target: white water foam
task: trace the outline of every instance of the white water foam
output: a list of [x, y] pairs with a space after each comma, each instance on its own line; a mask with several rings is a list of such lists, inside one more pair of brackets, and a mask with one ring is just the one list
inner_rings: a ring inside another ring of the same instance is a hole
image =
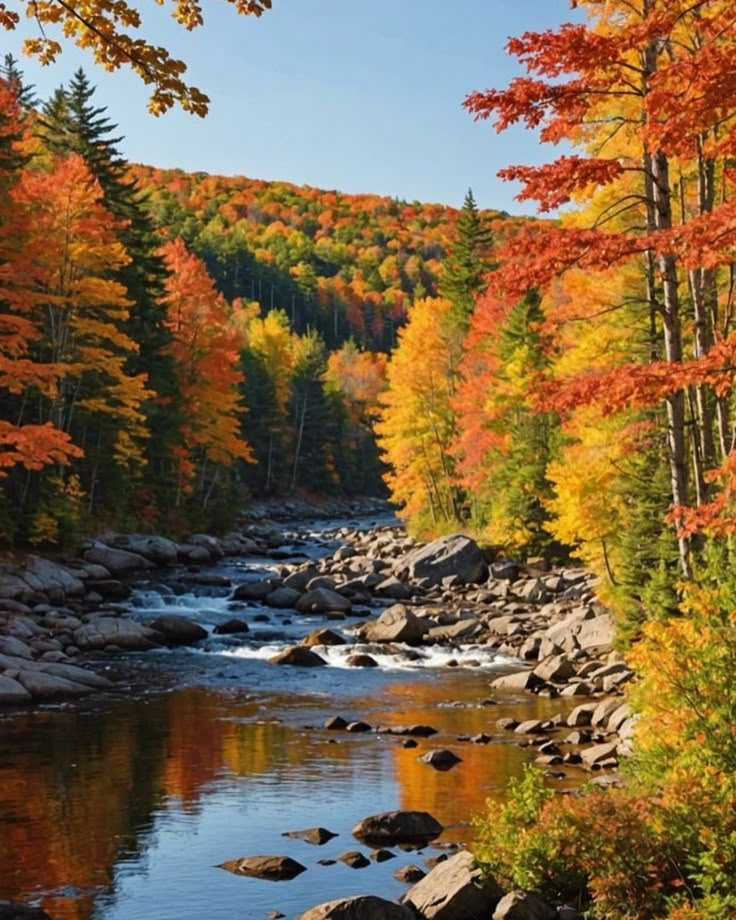
[[[380, 651], [376, 646], [356, 645], [339, 646], [313, 646], [309, 649], [322, 657], [330, 667], [355, 670], [354, 666], [348, 663], [348, 657], [359, 654], [367, 654], [376, 662], [380, 669], [387, 671], [405, 671], [446, 668], [454, 661], [457, 667], [478, 669], [495, 668], [506, 660], [493, 650], [479, 646], [456, 649], [441, 647], [432, 647], [420, 649], [405, 647], [407, 657]], [[288, 646], [272, 644], [258, 647], [248, 646], [219, 650], [214, 653], [228, 657], [251, 659], [268, 659], [283, 651]]]

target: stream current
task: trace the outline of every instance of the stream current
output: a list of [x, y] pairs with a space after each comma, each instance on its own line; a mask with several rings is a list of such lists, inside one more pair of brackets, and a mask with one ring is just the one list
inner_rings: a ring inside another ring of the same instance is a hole
[[[0, 723], [0, 897], [41, 905], [56, 920], [246, 920], [278, 910], [290, 920], [317, 903], [349, 894], [370, 893], [396, 899], [408, 888], [392, 874], [407, 863], [419, 865], [451, 844], [472, 841], [471, 817], [483, 811], [486, 799], [501, 797], [510, 778], [518, 776], [534, 754], [495, 727], [499, 717], [546, 718], [561, 708], [553, 701], [522, 695], [490, 698], [489, 681], [510, 662], [487, 648], [419, 649], [420, 657], [357, 645], [317, 648], [329, 666], [307, 669], [269, 665], [268, 658], [320, 626], [346, 632], [364, 616], [340, 620], [231, 602], [226, 580], [236, 583], [268, 576], [287, 563], [321, 558], [341, 545], [334, 535], [343, 521], [294, 529], [286, 559], [229, 559], [202, 569], [195, 580], [167, 575], [138, 584], [129, 602], [134, 616], [145, 622], [164, 613], [182, 614], [206, 627], [211, 636], [201, 647], [104, 658], [104, 664], [119, 680], [115, 691], [84, 702], [4, 714]], [[441, 839], [417, 853], [394, 848], [395, 858], [356, 870], [340, 862], [322, 865], [347, 850], [369, 851], [351, 836], [351, 827], [368, 814], [401, 808], [429, 811], [446, 827]], [[273, 882], [233, 875], [217, 866], [244, 855], [290, 855], [308, 869], [290, 882]], [[380, 726], [432, 725], [439, 733], [405, 749], [402, 737], [386, 733], [327, 732], [323, 722], [334, 714]], [[463, 759], [454, 769], [442, 773], [417, 760], [424, 751], [447, 746]], [[285, 832], [321, 825], [338, 835], [321, 847], [283, 836]], [[239, 636], [214, 636], [213, 627], [235, 616], [248, 622], [250, 632]], [[349, 668], [345, 658], [356, 651], [368, 651], [380, 666], [370, 669]], [[487, 745], [466, 740], [478, 732], [493, 736]]]

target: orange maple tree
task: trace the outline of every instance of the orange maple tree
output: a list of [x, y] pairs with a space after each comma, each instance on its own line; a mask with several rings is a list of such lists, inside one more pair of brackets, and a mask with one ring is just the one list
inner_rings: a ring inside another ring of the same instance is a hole
[[[232, 314], [223, 296], [216, 290], [203, 262], [190, 252], [180, 237], [162, 247], [162, 254], [169, 272], [163, 301], [167, 309], [167, 324], [173, 336], [169, 351], [175, 361], [177, 378], [182, 404], [181, 444], [176, 451], [179, 467], [179, 497], [198, 488], [205, 504], [217, 481], [220, 468], [229, 466], [237, 459], [252, 461], [251, 449], [241, 435], [242, 400], [238, 388], [244, 379], [238, 365], [242, 337], [232, 319]], [[204, 487], [209, 465], [214, 471]], [[199, 473], [199, 486], [194, 482]]]
[[547, 289], [556, 277], [573, 266], [594, 273], [633, 263], [640, 267], [639, 303], [651, 320], [653, 361], [632, 363], [590, 376], [584, 372], [556, 389], [559, 408], [597, 400], [622, 405], [665, 403], [673, 521], [678, 528], [680, 564], [684, 575], [692, 574], [690, 542], [683, 526], [685, 505], [707, 502], [708, 471], [731, 452], [729, 406], [725, 391], [730, 390], [733, 340], [728, 336], [732, 285], [728, 283], [736, 240], [736, 215], [727, 160], [736, 150], [736, 131], [726, 89], [733, 84], [732, 58], [736, 40], [736, 10], [721, 0], [707, 0], [694, 4], [682, 0], [597, 3], [580, 0], [590, 15], [587, 24], [565, 24], [556, 31], [530, 32], [509, 41], [506, 49], [520, 60], [530, 75], [513, 79], [506, 89], [471, 93], [465, 104], [478, 119], [493, 118], [498, 131], [518, 122], [539, 130], [543, 141], [567, 140], [585, 149], [584, 155], [564, 155], [541, 167], [514, 166], [502, 171], [502, 177], [522, 181], [520, 198], [537, 200], [543, 212], [570, 201], [589, 202], [583, 217], [523, 226], [499, 251], [500, 268], [491, 282], [504, 297], [518, 297], [531, 287]]

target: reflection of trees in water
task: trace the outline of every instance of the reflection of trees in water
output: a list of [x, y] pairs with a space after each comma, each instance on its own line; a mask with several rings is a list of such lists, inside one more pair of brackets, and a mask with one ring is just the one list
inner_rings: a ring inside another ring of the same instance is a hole
[[169, 807], [194, 814], [201, 807], [202, 796], [227, 777], [266, 777], [306, 788], [318, 778], [335, 782], [340, 775], [378, 768], [383, 749], [373, 751], [362, 744], [360, 758], [355, 758], [355, 738], [343, 738], [339, 744], [328, 744], [324, 733], [299, 731], [274, 721], [251, 721], [264, 710], [255, 704], [238, 704], [202, 690], [188, 689], [156, 699], [116, 705], [108, 713], [35, 713], [15, 719], [3, 727], [4, 743], [0, 756], [0, 897], [27, 899], [35, 893], [70, 886], [90, 892], [74, 899], [45, 897], [42, 903], [56, 920], [88, 920], [92, 913], [94, 892], [108, 892], [113, 888], [115, 862], [144, 852], [155, 827], [156, 813]]

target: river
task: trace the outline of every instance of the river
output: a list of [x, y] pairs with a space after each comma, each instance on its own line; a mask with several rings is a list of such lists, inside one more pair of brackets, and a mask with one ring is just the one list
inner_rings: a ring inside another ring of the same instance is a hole
[[[240, 920], [263, 917], [275, 909], [291, 919], [316, 903], [343, 895], [370, 892], [394, 899], [408, 888], [392, 876], [405, 863], [421, 865], [449, 844], [472, 841], [471, 816], [482, 811], [487, 798], [500, 798], [510, 777], [518, 776], [533, 754], [495, 727], [500, 717], [545, 718], [561, 710], [558, 702], [527, 696], [489, 698], [489, 680], [507, 663], [484, 648], [459, 654], [431, 651], [419, 662], [379, 655], [380, 669], [356, 669], [345, 666], [345, 648], [328, 649], [329, 667], [306, 669], [273, 666], [265, 660], [276, 650], [320, 626], [346, 630], [357, 618], [326, 623], [324, 617], [231, 604], [227, 586], [148, 581], [139, 583], [129, 604], [143, 621], [166, 611], [182, 613], [210, 628], [236, 614], [252, 628], [245, 637], [212, 637], [203, 648], [120, 656], [104, 663], [120, 680], [116, 690], [88, 701], [2, 715], [0, 726], [0, 896], [41, 905], [56, 920]], [[356, 870], [341, 863], [322, 865], [347, 850], [369, 851], [351, 836], [351, 827], [365, 815], [398, 808], [428, 810], [446, 827], [440, 841], [418, 853], [394, 849], [396, 858]], [[233, 875], [217, 866], [230, 859], [261, 854], [289, 855], [308, 868], [294, 880], [277, 883]], [[439, 733], [407, 749], [401, 736], [373, 731], [357, 734], [324, 730], [325, 719], [338, 714], [349, 720], [361, 719], [373, 726], [429, 724]], [[220, 562], [199, 574], [238, 582], [279, 569], [283, 560], [247, 558]], [[293, 559], [328, 554], [339, 545], [330, 526], [311, 524], [294, 533]], [[432, 747], [450, 747], [463, 759], [454, 769], [440, 773], [417, 759]], [[287, 831], [322, 825], [339, 835], [320, 847], [281, 835]], [[466, 737], [485, 732], [493, 737], [489, 744], [471, 743]]]

